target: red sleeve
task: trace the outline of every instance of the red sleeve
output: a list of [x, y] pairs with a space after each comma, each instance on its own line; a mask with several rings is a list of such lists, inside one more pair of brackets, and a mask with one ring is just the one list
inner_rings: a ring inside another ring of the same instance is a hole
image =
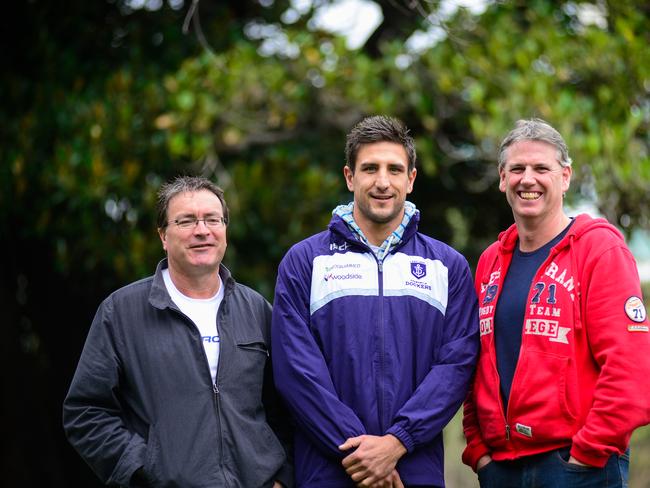
[[[474, 379], [472, 379], [471, 386], [463, 406], [463, 430], [467, 445], [462, 454], [462, 461], [476, 472], [476, 466], [480, 458], [485, 455], [490, 453], [490, 449], [483, 441], [476, 413], [476, 402], [474, 396]], [[487, 250], [481, 257], [478, 262], [475, 280], [475, 287], [477, 295], [480, 300], [481, 294], [481, 283], [484, 272]]]
[[485, 455], [490, 454], [490, 450], [487, 445], [483, 442], [476, 414], [475, 401], [473, 394], [473, 387], [471, 387], [463, 406], [463, 430], [467, 443], [467, 445], [462, 454], [462, 461], [476, 471], [477, 464], [480, 458]]
[[643, 303], [636, 263], [629, 250], [623, 245], [616, 245], [595, 256], [590, 252], [582, 275], [581, 308], [582, 319], [586, 332], [591, 353], [600, 370], [593, 397], [593, 403], [583, 426], [574, 436], [571, 455], [583, 463], [601, 467], [605, 465], [609, 456], [614, 453], [623, 453], [635, 428], [650, 422], [650, 341], [649, 324]]

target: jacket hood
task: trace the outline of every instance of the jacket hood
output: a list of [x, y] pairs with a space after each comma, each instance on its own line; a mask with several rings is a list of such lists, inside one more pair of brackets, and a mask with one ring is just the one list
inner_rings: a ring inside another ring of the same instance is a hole
[[[365, 244], [358, 240], [354, 232], [350, 229], [345, 221], [338, 215], [334, 214], [331, 219], [328, 228], [332, 234], [332, 236], [350, 243], [358, 245], [366, 248]], [[418, 211], [413, 214], [402, 236], [400, 244], [391, 248], [391, 252], [400, 247], [403, 243], [408, 241], [417, 231], [420, 218], [420, 212]]]
[[[551, 249], [550, 254], [551, 259], [554, 255], [564, 251], [569, 253], [572, 270], [577, 270], [577, 254], [574, 248], [574, 244], [587, 234], [596, 229], [608, 229], [614, 237], [620, 240], [624, 245], [624, 239], [621, 233], [611, 224], [605, 218], [593, 218], [586, 214], [580, 214], [574, 218], [573, 223], [562, 240]], [[516, 244], [518, 236], [516, 224], [513, 224], [505, 231], [499, 235], [498, 246], [498, 251], [494, 256], [495, 262], [499, 255], [508, 254], [512, 253]], [[579, 298], [574, 301], [574, 325], [576, 329], [582, 329], [582, 319], [579, 304], [580, 300]], [[575, 295], [580, 298], [581, 290], [581, 285], [579, 281], [575, 284]]]

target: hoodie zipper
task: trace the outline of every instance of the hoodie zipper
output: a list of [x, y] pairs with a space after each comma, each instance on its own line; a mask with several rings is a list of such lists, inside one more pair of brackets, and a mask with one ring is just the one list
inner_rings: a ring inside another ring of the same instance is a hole
[[[513, 392], [519, 370], [519, 358], [521, 358], [523, 353], [525, 336], [524, 331], [525, 323], [522, 323], [521, 342], [517, 364], [513, 376], [509, 397], [507, 403], [507, 409], [504, 410], [504, 406], [502, 401], [499, 402], [505, 427], [505, 441], [511, 441], [511, 429], [508, 417], [511, 410]], [[557, 250], [557, 244], [551, 248], [547, 257], [541, 264], [535, 273], [531, 285], [539, 281], [541, 276], [548, 265], [559, 252]], [[502, 278], [500, 278], [499, 294], [495, 298], [495, 310], [496, 308], [505, 277], [505, 275], [502, 271]], [[492, 362], [495, 369], [498, 380], [498, 387], [497, 391], [500, 392], [500, 377], [498, 373], [498, 369], [496, 363], [496, 353]], [[528, 313], [528, 306], [532, 289], [531, 288], [527, 297], [524, 312], [524, 321]], [[494, 335], [492, 340], [494, 341]], [[563, 238], [560, 242], [564, 240]]]

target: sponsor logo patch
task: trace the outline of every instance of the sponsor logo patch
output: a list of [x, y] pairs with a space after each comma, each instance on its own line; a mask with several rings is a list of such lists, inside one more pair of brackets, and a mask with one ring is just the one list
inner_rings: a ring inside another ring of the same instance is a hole
[[415, 278], [420, 279], [426, 276], [426, 264], [422, 262], [412, 262], [411, 261], [410, 266], [411, 273]]
[[325, 281], [336, 280], [360, 280], [364, 277], [360, 274], [356, 273], [338, 274], [331, 273], [327, 273], [323, 276]]
[[518, 433], [527, 437], [532, 438], [532, 428], [528, 426], [518, 423], [516, 423], [515, 428], [515, 429]]
[[632, 320], [636, 322], [641, 322], [645, 321], [646, 317], [646, 310], [642, 300], [636, 296], [632, 296], [626, 300], [625, 305], [625, 312], [628, 317]]
[[338, 244], [333, 242], [331, 243], [330, 244], [330, 251], [346, 251], [348, 247], [348, 246], [347, 242], [343, 242], [342, 244]]

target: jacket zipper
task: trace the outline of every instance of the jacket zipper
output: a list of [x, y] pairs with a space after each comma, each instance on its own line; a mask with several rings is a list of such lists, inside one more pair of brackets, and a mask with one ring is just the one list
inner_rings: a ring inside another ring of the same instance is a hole
[[380, 400], [378, 405], [380, 424], [384, 430], [384, 388], [383, 381], [385, 373], [384, 356], [385, 342], [384, 319], [383, 287], [383, 260], [381, 261], [373, 254], [378, 266], [378, 287], [380, 314], [378, 323], [380, 338], [380, 348], [379, 352], [380, 358], [380, 377], [379, 375], [380, 385], [379, 392]]
[[[222, 345], [226, 342], [220, 340], [219, 349], [219, 360], [217, 364], [217, 368], [213, 385], [213, 396], [215, 408], [215, 413], [219, 431], [219, 441], [220, 449], [219, 464], [221, 467], [221, 472], [226, 486], [230, 485], [226, 476], [226, 471], [224, 465], [224, 435], [223, 435], [219, 396], [220, 392], [218, 384], [220, 366], [223, 359], [222, 351], [223, 353]], [[217, 312], [216, 323], [217, 336], [221, 337], [219, 329], [219, 317], [224, 314], [223, 310], [226, 305], [225, 302], [225, 289], [224, 292], [224, 296]], [[222, 281], [222, 286], [226, 285]], [[206, 364], [207, 362], [207, 355], [206, 357]]]
[[[504, 412], [504, 406], [502, 401], [499, 402], [505, 426], [505, 441], [511, 441], [509, 420], [508, 419], [508, 413], [511, 409], [511, 403], [515, 382], [519, 368], [519, 358], [513, 375], [509, 398], [507, 400], [507, 410]], [[542, 263], [535, 273], [533, 280], [533, 282], [539, 281], [540, 270], [545, 269], [548, 262], [552, 260], [556, 253], [553, 252], [555, 248], [554, 248], [549, 251], [549, 255], [547, 257]], [[521, 344], [518, 357], [521, 359], [524, 348], [524, 324], [522, 324], [521, 340]], [[497, 391], [499, 392], [499, 401], [500, 399], [500, 379], [496, 362], [496, 351], [492, 362], [499, 380]], [[531, 293], [531, 289], [526, 300], [524, 314], [524, 320], [527, 314], [528, 304]], [[496, 309], [500, 296], [500, 292], [495, 298], [494, 305]], [[503, 279], [499, 280], [502, 287], [503, 283]], [[507, 268], [504, 272], [507, 273]]]

